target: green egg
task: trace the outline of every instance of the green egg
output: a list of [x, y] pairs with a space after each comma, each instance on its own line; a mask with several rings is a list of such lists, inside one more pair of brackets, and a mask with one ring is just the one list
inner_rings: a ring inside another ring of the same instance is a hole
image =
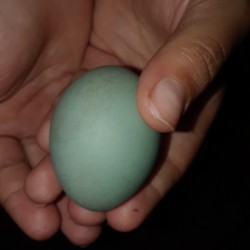
[[148, 127], [138, 113], [136, 103], [136, 93], [138, 76], [130, 70], [116, 66], [105, 66], [91, 70], [72, 83], [65, 91], [56, 108], [52, 121], [50, 136], [50, 146], [52, 163], [60, 183], [65, 192], [71, 199], [84, 208], [97, 211], [105, 211], [116, 207], [123, 203], [139, 190], [149, 175], [155, 163], [160, 143], [160, 134]]

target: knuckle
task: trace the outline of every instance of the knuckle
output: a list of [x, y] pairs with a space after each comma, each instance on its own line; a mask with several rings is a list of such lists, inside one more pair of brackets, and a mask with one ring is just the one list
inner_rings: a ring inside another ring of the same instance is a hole
[[226, 51], [220, 43], [220, 42], [213, 38], [208, 36], [204, 39], [199, 39], [193, 40], [186, 46], [182, 48], [180, 57], [181, 63], [186, 69], [186, 71], [189, 75], [189, 79], [192, 84], [193, 91], [198, 92], [206, 86], [210, 82], [211, 82], [218, 71], [220, 67], [226, 58]]

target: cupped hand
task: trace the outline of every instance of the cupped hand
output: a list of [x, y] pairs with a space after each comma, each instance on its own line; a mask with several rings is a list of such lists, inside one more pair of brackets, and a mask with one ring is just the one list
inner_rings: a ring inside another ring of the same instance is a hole
[[[125, 232], [136, 229], [168, 191], [183, 175], [199, 148], [214, 118], [222, 100], [223, 90], [221, 82], [211, 84], [218, 71], [233, 49], [243, 38], [249, 30], [249, 19], [250, 5], [249, 1], [218, 0], [164, 0], [149, 1], [142, 0], [128, 1], [102, 0], [95, 2], [94, 20], [90, 43], [84, 58], [84, 67], [88, 69], [105, 64], [113, 64], [124, 65], [141, 72], [137, 97], [138, 108], [141, 115], [150, 126], [159, 131], [173, 133], [165, 133], [160, 156], [154, 171], [148, 181], [138, 193], [124, 204], [119, 207], [105, 213], [105, 218], [110, 226], [117, 230]], [[71, 203], [69, 212], [75, 220], [84, 225], [91, 225], [84, 213], [91, 213]]]
[[[211, 89], [210, 84], [221, 66], [232, 50], [248, 31], [249, 27], [249, 1], [245, 0], [240, 1], [228, 0], [198, 0], [175, 1], [173, 0], [157, 1], [137, 0], [133, 1], [97, 0], [94, 7], [93, 22], [88, 46], [83, 59], [82, 67], [87, 70], [100, 65], [113, 64], [127, 66], [141, 72], [138, 90], [137, 103], [140, 114], [149, 125], [160, 132], [173, 132], [165, 134], [160, 157], [154, 172], [146, 184], [135, 196], [119, 207], [107, 212], [92, 212], [79, 207], [65, 196], [59, 197], [61, 190], [54, 174], [48, 157], [39, 162], [49, 151], [48, 139], [49, 133], [50, 116], [44, 117], [51, 105], [46, 109], [47, 98], [46, 88], [41, 87], [42, 99], [36, 106], [26, 104], [25, 107], [36, 107], [23, 119], [26, 123], [18, 119], [22, 113], [18, 110], [12, 117], [3, 110], [9, 102], [12, 109], [15, 104], [21, 89], [25, 89], [28, 84], [19, 85], [18, 91], [13, 88], [13, 94], [2, 106], [0, 114], [6, 120], [5, 125], [0, 127], [3, 135], [1, 151], [6, 150], [5, 158], [1, 159], [2, 172], [0, 181], [9, 195], [2, 195], [1, 201], [18, 224], [31, 236], [34, 229], [28, 220], [24, 223], [21, 218], [21, 212], [18, 207], [24, 206], [36, 213], [39, 223], [50, 220], [51, 228], [46, 231], [35, 227], [37, 236], [40, 229], [42, 234], [49, 235], [60, 227], [68, 238], [76, 244], [88, 244], [98, 236], [101, 224], [105, 219], [115, 230], [126, 231], [134, 229], [141, 223], [164, 195], [181, 177], [194, 157], [202, 142], [204, 137], [218, 110], [222, 97], [222, 88], [218, 87]], [[16, 135], [16, 130], [32, 131], [28, 122], [34, 114], [39, 117], [37, 124], [32, 123], [34, 134], [22, 137]], [[42, 154], [35, 161], [36, 168], [29, 173], [26, 157], [32, 152], [32, 156]], [[29, 77], [29, 82], [38, 84], [33, 88], [37, 91], [42, 74], [35, 78]], [[20, 99], [30, 104], [29, 100], [35, 101], [37, 95], [33, 94], [29, 99], [20, 94]], [[54, 99], [67, 83], [52, 95], [49, 103], [53, 103]], [[43, 151], [33, 144], [36, 133], [39, 144]], [[47, 111], [40, 117], [38, 110], [42, 108]], [[62, 214], [60, 223], [58, 216], [58, 207]], [[38, 131], [39, 125], [43, 119], [43, 125]], [[16, 153], [15, 160], [12, 153], [15, 148]], [[58, 40], [57, 46], [64, 43]], [[61, 57], [65, 54], [57, 52]], [[22, 166], [17, 168], [16, 162]], [[71, 65], [65, 65], [66, 70]], [[9, 177], [9, 182], [3, 181]], [[25, 178], [25, 193], [23, 186]], [[4, 178], [4, 171], [8, 173]], [[63, 82], [65, 78], [58, 79]], [[33, 67], [31, 72], [37, 68]]]
[[[137, 97], [138, 108], [141, 115], [150, 126], [159, 131], [173, 133], [165, 133], [161, 154], [150, 179], [138, 193], [124, 204], [119, 207], [105, 213], [105, 217], [109, 225], [120, 231], [129, 231], [135, 229], [147, 216], [168, 191], [183, 175], [199, 148], [214, 118], [222, 100], [223, 90], [220, 82], [211, 84], [218, 71], [233, 49], [243, 38], [249, 30], [249, 17], [250, 5], [249, 1], [185, 0], [164, 0], [149, 1], [142, 0], [128, 1], [102, 0], [95, 2], [94, 20], [90, 43], [84, 59], [84, 67], [88, 69], [105, 64], [115, 64], [124, 65], [141, 72]], [[86, 225], [90, 225], [85, 216], [88, 211], [81, 209], [71, 202], [70, 212], [76, 221]]]
[[[53, 202], [48, 205], [35, 203], [27, 195], [25, 188], [25, 182], [32, 173], [32, 169], [42, 161], [44, 163], [49, 161], [46, 157], [48, 153], [39, 146], [36, 139], [37, 133], [42, 122], [48, 116], [60, 93], [68, 84], [81, 68], [82, 57], [88, 41], [91, 21], [92, 7], [91, 1], [75, 1], [73, 5], [68, 1], [1, 1], [0, 6], [0, 126], [0, 203], [7, 211], [24, 232], [34, 239], [44, 239], [53, 235], [63, 223], [67, 228], [67, 218], [63, 200]], [[78, 234], [85, 234], [84, 229], [80, 227]], [[60, 191], [60, 186], [55, 186], [54, 192]], [[47, 185], [45, 179], [44, 185]]]

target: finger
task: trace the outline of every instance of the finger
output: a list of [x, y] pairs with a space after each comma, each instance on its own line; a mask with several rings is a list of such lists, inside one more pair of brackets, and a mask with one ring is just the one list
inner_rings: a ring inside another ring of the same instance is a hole
[[57, 210], [54, 205], [49, 205], [45, 207], [40, 207], [33, 203], [26, 195], [22, 189], [20, 189], [8, 197], [8, 198], [4, 203], [4, 207], [15, 222], [24, 232], [28, 236], [35, 240], [45, 240], [49, 238], [55, 234], [59, 228], [60, 222], [60, 218]]
[[55, 110], [56, 103], [59, 101], [60, 97], [63, 93], [63, 90], [57, 97], [57, 98], [44, 119], [39, 128], [36, 136], [36, 140], [38, 144], [45, 152], [49, 152], [49, 140], [51, 121], [52, 117]]
[[39, 147], [37, 143], [35, 138], [33, 137], [29, 137], [21, 140], [21, 143], [23, 148], [25, 152], [26, 157], [29, 161], [29, 165], [33, 168], [34, 167], [45, 157], [46, 153], [46, 152]]
[[56, 207], [51, 205], [51, 206], [40, 207], [29, 200], [23, 190], [24, 182], [30, 172], [30, 169], [19, 142], [13, 138], [1, 137], [0, 142], [0, 202], [13, 219], [24, 232], [33, 239], [41, 240], [50, 237], [58, 230], [60, 221]]
[[68, 208], [71, 219], [75, 221], [76, 223], [87, 226], [95, 226], [100, 225], [104, 222], [106, 218], [106, 214], [103, 212], [97, 212], [88, 210], [81, 207], [74, 202], [70, 200]]
[[107, 213], [107, 221], [110, 226], [115, 229], [122, 232], [128, 232], [133, 230], [139, 226], [145, 219], [150, 213], [156, 205], [163, 197], [168, 190], [178, 181], [183, 174], [183, 172], [170, 160], [165, 159], [164, 164], [160, 166], [156, 166], [158, 170], [156, 175], [143, 188], [134, 196], [124, 204], [119, 207], [112, 210]]
[[96, 240], [100, 234], [101, 230], [100, 226], [95, 226], [89, 227], [83, 226], [79, 224], [72, 220], [68, 212], [68, 204], [69, 200], [67, 196], [64, 196], [58, 203], [58, 207], [61, 213], [62, 221], [61, 225], [61, 229], [64, 234], [73, 244], [81, 246], [86, 246], [90, 244]]
[[198, 150], [209, 127], [215, 116], [222, 98], [222, 90], [218, 90], [216, 94], [204, 105], [200, 111], [201, 103], [197, 104], [197, 112], [193, 111], [192, 113], [193, 117], [187, 117], [190, 118], [199, 117], [195, 121], [191, 130], [190, 129], [181, 131], [177, 131], [170, 135], [166, 134], [165, 137], [165, 144], [169, 144], [168, 146], [163, 145], [161, 154], [156, 168], [156, 172], [152, 174], [151, 178], [141, 190], [133, 197], [124, 204], [117, 208], [107, 213], [107, 220], [110, 226], [117, 230], [125, 232], [130, 231], [139, 226], [156, 205], [173, 186], [183, 175]]
[[25, 188], [24, 188], [27, 195], [32, 201], [36, 203], [45, 205], [50, 203], [54, 201], [60, 194], [62, 190], [54, 171], [52, 167], [52, 164], [49, 157], [47, 157], [41, 161], [34, 170], [30, 173], [25, 182]]
[[197, 1], [193, 1], [196, 5], [190, 6], [173, 35], [151, 60], [145, 68], [141, 75], [139, 83], [137, 101], [139, 112], [147, 123], [158, 131], [167, 132], [175, 130], [177, 124], [180, 118], [189, 105], [207, 86], [214, 77], [222, 64], [228, 56], [231, 49], [248, 29], [249, 9], [249, 1], [238, 1], [236, 5], [234, 0], [228, 1]]

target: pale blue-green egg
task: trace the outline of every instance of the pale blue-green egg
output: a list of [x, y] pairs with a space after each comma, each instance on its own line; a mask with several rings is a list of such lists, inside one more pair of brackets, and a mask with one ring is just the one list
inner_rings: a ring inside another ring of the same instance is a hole
[[138, 76], [130, 70], [116, 66], [105, 66], [91, 70], [72, 83], [66, 90], [56, 107], [52, 122], [50, 134], [50, 146], [52, 163], [59, 181], [67, 195], [79, 205], [90, 210], [103, 211], [111, 209], [123, 203], [139, 190], [147, 178], [151, 171], [156, 159], [160, 141], [160, 134], [148, 127], [139, 115], [136, 105], [136, 93]]

